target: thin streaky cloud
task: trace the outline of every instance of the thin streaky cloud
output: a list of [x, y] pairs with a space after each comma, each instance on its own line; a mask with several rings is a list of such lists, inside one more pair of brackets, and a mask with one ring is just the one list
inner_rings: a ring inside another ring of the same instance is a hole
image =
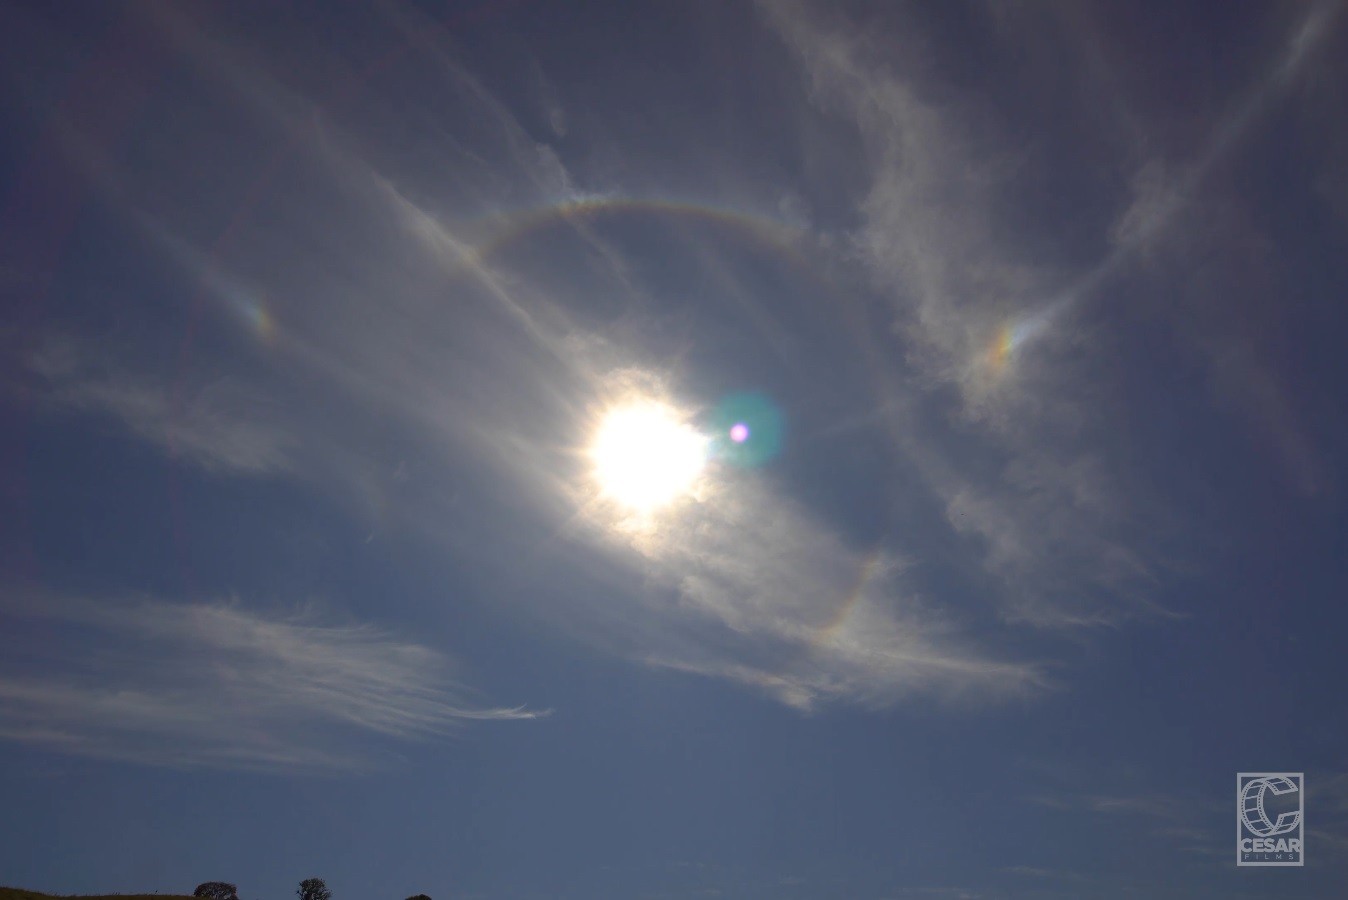
[[797, 57], [815, 103], [849, 117], [870, 148], [870, 189], [854, 244], [892, 305], [899, 341], [860, 335], [882, 403], [890, 412], [885, 428], [902, 454], [916, 467], [946, 512], [947, 526], [983, 551], [982, 566], [1000, 586], [997, 603], [1008, 619], [1048, 627], [1106, 626], [1131, 617], [1167, 614], [1149, 595], [1156, 575], [1139, 521], [1153, 528], [1165, 507], [1140, 485], [1122, 484], [1093, 436], [1100, 432], [1098, 382], [1077, 370], [1073, 347], [1080, 337], [1055, 326], [1055, 336], [996, 372], [986, 362], [994, 336], [1014, 316], [1030, 314], [1072, 278], [1070, 272], [1027, 255], [1014, 238], [1025, 227], [1009, 219], [1002, 193], [1012, 172], [1007, 141], [996, 131], [995, 120], [953, 103], [936, 105], [918, 84], [875, 56], [873, 42], [851, 23], [809, 4], [761, 4], [765, 17]]
[[[731, 483], [708, 485], [706, 497], [690, 504], [657, 531], [619, 529], [617, 539], [635, 551], [647, 579], [677, 592], [678, 605], [671, 610], [653, 594], [652, 627], [664, 631], [659, 623], [673, 611], [686, 630], [715, 625], [724, 630], [718, 640], [653, 652], [646, 641], [641, 658], [656, 666], [721, 677], [756, 687], [803, 711], [832, 700], [885, 706], [912, 694], [934, 694], [951, 698], [1006, 699], [1039, 693], [1052, 685], [1038, 664], [1005, 657], [962, 636], [966, 624], [909, 588], [897, 559], [881, 566], [854, 550], [803, 511], [748, 476]], [[601, 524], [598, 540], [615, 541], [612, 527]]]
[[[1312, 5], [1253, 88], [1238, 97], [1194, 161], [1176, 167], [1145, 160], [1130, 195], [1101, 235], [1106, 252], [1098, 263], [1083, 268], [1032, 253], [1022, 236], [1045, 229], [1042, 223], [1021, 221], [1006, 199], [1014, 194], [1017, 149], [992, 113], [937, 91], [878, 50], [872, 36], [822, 4], [762, 3], [762, 14], [798, 59], [814, 103], [848, 116], [869, 148], [871, 189], [862, 206], [866, 221], [856, 234], [856, 247], [893, 303], [899, 342], [863, 335], [893, 441], [918, 469], [943, 505], [952, 530], [983, 546], [983, 568], [1002, 585], [998, 602], [1008, 620], [1046, 627], [1105, 627], [1133, 617], [1166, 618], [1177, 613], [1154, 599], [1155, 588], [1176, 562], [1171, 544], [1182, 540], [1183, 515], [1111, 456], [1103, 411], [1116, 405], [1093, 363], [1094, 311], [1085, 303], [1146, 269], [1148, 250], [1191, 218], [1214, 169], [1230, 156], [1304, 73], [1330, 31], [1341, 4]], [[1243, 336], [1195, 335], [1194, 347], [1209, 358], [1215, 394], [1253, 423], [1307, 494], [1327, 483], [1326, 466], [1299, 422], [1295, 406]], [[912, 22], [911, 35], [889, 35], [916, 57], [923, 55], [921, 23]], [[1186, 311], [1157, 311], [1182, 320]]]
[[8, 647], [9, 658], [27, 660], [21, 671], [10, 665], [0, 670], [0, 737], [82, 755], [185, 767], [321, 770], [370, 768], [379, 760], [369, 740], [400, 741], [423, 740], [453, 733], [466, 721], [534, 719], [547, 714], [522, 707], [482, 707], [472, 703], [472, 692], [453, 679], [448, 657], [425, 646], [405, 641], [365, 624], [324, 624], [309, 612], [282, 616], [249, 610], [236, 602], [180, 604], [151, 599], [116, 602], [12, 587], [6, 591], [5, 610], [15, 621], [56, 620], [75, 631], [76, 644], [65, 647]]
[[[598, 604], [589, 623], [624, 655], [665, 667], [711, 674], [756, 687], [802, 709], [837, 700], [885, 705], [913, 693], [993, 697], [1028, 696], [1048, 686], [1039, 665], [1009, 658], [959, 638], [961, 626], [893, 581], [878, 582], [848, 600], [865, 560], [828, 526], [749, 480], [696, 509], [687, 523], [673, 523], [657, 545], [638, 541], [635, 569], [649, 576], [648, 621], [635, 622], [608, 604]], [[500, 403], [492, 382], [481, 377], [484, 356], [471, 347], [460, 362], [446, 345], [426, 341], [423, 332], [441, 332], [436, 307], [395, 290], [403, 272], [361, 273], [362, 279], [382, 286], [386, 315], [370, 323], [367, 294], [335, 281], [324, 293], [327, 303], [308, 315], [271, 291], [284, 313], [271, 349], [294, 365], [331, 377], [358, 408], [369, 404], [398, 413], [434, 453], [465, 445], [531, 495], [543, 516], [574, 492], [574, 470], [561, 468], [539, 436], [527, 431], [538, 417], [521, 415], [519, 401], [556, 419], [576, 418], [603, 373], [626, 360], [604, 333], [588, 330], [567, 315], [558, 297], [474, 258], [473, 247], [352, 151], [346, 139], [332, 135], [316, 155], [367, 211], [360, 218], [392, 228], [386, 236], [430, 269], [470, 274], [469, 286], [510, 322], [512, 347], [538, 378], [509, 380], [516, 402]], [[249, 421], [241, 409], [237, 426], [295, 444], [305, 472], [338, 472], [332, 487], [349, 491], [351, 465], [324, 459], [354, 439], [340, 423], [295, 417], [285, 422]], [[168, 247], [170, 259], [201, 281], [223, 314], [231, 310], [239, 279], [199, 250]], [[122, 417], [130, 433], [150, 438], [158, 421], [142, 406], [108, 406], [103, 411]], [[210, 432], [179, 420], [178, 452], [211, 450]], [[414, 500], [414, 519], [430, 524], [447, 519], [435, 493]], [[720, 631], [709, 652], [692, 637], [708, 627]], [[69, 381], [86, 395], [102, 389], [96, 378]], [[612, 553], [611, 540], [591, 540], [588, 552]], [[657, 598], [672, 589], [682, 600], [671, 609]], [[467, 86], [475, 102], [487, 102], [479, 87]], [[534, 164], [514, 154], [515, 166]]]
[[[989, 602], [1006, 619], [1059, 628], [1113, 624], [1130, 615], [1166, 615], [1147, 595], [1155, 577], [1151, 559], [1134, 540], [1137, 495], [1083, 439], [1056, 446], [1047, 438], [1069, 431], [1086, 400], [1064, 387], [1075, 380], [1045, 362], [998, 382], [967, 363], [1004, 310], [1026, 308], [1062, 282], [1062, 273], [1025, 262], [991, 225], [997, 167], [976, 165], [982, 149], [958, 110], [932, 106], [911, 86], [866, 60], [863, 41], [846, 25], [824, 30], [800, 7], [769, 14], [798, 54], [821, 103], [839, 104], [880, 152], [856, 245], [888, 291], [917, 361], [915, 371], [898, 365], [892, 347], [870, 354], [885, 384], [908, 383], [887, 396], [881, 416], [938, 501], [953, 542], [968, 544], [996, 585]], [[467, 446], [524, 496], [530, 513], [545, 523], [574, 501], [575, 448], [548, 433], [603, 403], [602, 374], [629, 360], [602, 326], [573, 314], [563, 279], [541, 285], [478, 257], [472, 240], [416, 199], [425, 193], [382, 172], [357, 149], [362, 143], [333, 125], [302, 148], [340, 188], [360, 226], [362, 252], [299, 286], [270, 292], [283, 314], [274, 360], [285, 375], [322, 373], [343, 403], [405, 423], [425, 456], [448, 458]], [[661, 541], [618, 541], [621, 563], [641, 576], [644, 620], [604, 602], [573, 601], [601, 640], [632, 659], [750, 684], [802, 709], [833, 700], [887, 705], [913, 693], [999, 697], [1030, 695], [1051, 686], [1040, 665], [962, 637], [972, 618], [967, 598], [924, 595], [897, 573], [851, 597], [865, 556], [831, 525], [748, 477], [668, 528]], [[530, 200], [587, 196], [556, 155], [539, 155], [508, 111], [456, 62], [431, 53], [431, 61], [471, 108], [486, 111], [503, 179], [525, 179]], [[361, 446], [356, 425], [295, 419], [280, 425], [243, 408], [236, 418], [286, 453], [270, 467], [325, 471], [335, 490], [346, 490], [351, 465], [320, 462], [337, 447]], [[165, 423], [154, 405], [104, 402], [98, 409], [122, 418], [133, 435], [209, 457], [217, 451], [210, 420]], [[258, 75], [238, 89], [245, 100], [259, 96], [259, 116], [299, 129], [292, 110], [310, 108]], [[282, 220], [333, 252], [348, 246], [301, 199]], [[230, 285], [267, 281], [265, 270], [242, 277], [188, 265], [226, 310]], [[426, 491], [410, 514], [428, 534], [451, 514], [439, 505], [446, 492]], [[234, 255], [243, 261], [281, 238], [260, 225], [254, 245], [241, 238]], [[586, 552], [613, 554], [614, 540], [586, 535]], [[951, 453], [967, 425], [974, 430], [974, 453]], [[956, 409], [943, 408], [935, 398], [951, 384], [961, 392]], [[219, 47], [208, 56], [209, 67], [229, 71], [235, 65]], [[72, 379], [72, 389], [98, 397], [97, 381]], [[895, 555], [911, 555], [902, 536], [893, 540]], [[235, 471], [249, 471], [247, 454], [237, 451]], [[323, 297], [323, 304], [301, 304], [299, 295]], [[370, 297], [379, 296], [379, 316], [371, 316]], [[208, 258], [196, 250], [175, 260]], [[582, 231], [592, 249], [604, 242]]]
[[123, 427], [129, 434], [208, 471], [253, 474], [278, 473], [290, 469], [294, 462], [295, 441], [280, 421], [283, 414], [262, 389], [227, 374], [209, 381], [196, 381], [182, 391], [123, 366], [116, 356], [86, 341], [54, 335], [47, 338], [27, 359], [28, 374], [37, 381], [33, 390], [42, 407], [54, 412], [108, 417]]

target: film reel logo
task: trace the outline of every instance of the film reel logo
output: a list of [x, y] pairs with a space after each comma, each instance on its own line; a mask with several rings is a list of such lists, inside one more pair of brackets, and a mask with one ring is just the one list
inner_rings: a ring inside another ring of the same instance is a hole
[[1238, 841], [1237, 864], [1243, 866], [1304, 866], [1304, 773], [1239, 773], [1238, 778]]

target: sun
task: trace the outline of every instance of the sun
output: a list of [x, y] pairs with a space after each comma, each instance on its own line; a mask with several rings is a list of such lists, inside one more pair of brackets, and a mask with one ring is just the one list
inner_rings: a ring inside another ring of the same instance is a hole
[[636, 512], [651, 512], [668, 505], [692, 489], [706, 463], [708, 440], [689, 425], [671, 408], [655, 402], [641, 402], [614, 408], [603, 417], [590, 450], [595, 475], [604, 496]]

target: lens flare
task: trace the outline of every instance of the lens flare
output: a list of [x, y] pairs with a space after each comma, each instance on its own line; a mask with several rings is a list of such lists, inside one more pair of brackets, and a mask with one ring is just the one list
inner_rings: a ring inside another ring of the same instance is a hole
[[708, 440], [684, 422], [673, 409], [657, 403], [640, 403], [614, 409], [604, 417], [590, 452], [596, 478], [604, 495], [620, 505], [638, 512], [650, 512], [670, 504], [691, 490], [705, 466]]
[[784, 423], [781, 412], [768, 396], [760, 393], [748, 392], [732, 394], [722, 399], [711, 412], [708, 421], [710, 433], [717, 436], [710, 447], [710, 454], [720, 462], [739, 467], [754, 467], [767, 463], [779, 453], [783, 442]]

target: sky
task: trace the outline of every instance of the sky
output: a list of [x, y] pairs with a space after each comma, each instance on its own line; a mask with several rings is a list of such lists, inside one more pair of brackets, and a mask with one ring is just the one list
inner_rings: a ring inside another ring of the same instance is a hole
[[[186, 892], [208, 879], [237, 883], [242, 900], [283, 900], [304, 877], [324, 877], [336, 900], [429, 894], [434, 900], [1188, 898], [1330, 898], [1348, 877], [1348, 609], [1348, 368], [1342, 348], [1348, 328], [1348, 11], [1341, 2], [617, 2], [5, 3], [0, 21], [0, 883], [55, 893]], [[1239, 772], [1305, 772], [1305, 867], [1237, 867], [1233, 778]]]

